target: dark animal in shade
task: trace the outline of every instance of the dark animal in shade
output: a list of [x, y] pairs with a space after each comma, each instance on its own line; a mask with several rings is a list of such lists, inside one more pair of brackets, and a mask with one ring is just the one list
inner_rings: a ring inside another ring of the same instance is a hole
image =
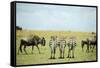
[[84, 51], [84, 45], [88, 46], [87, 47], [86, 52], [88, 52], [88, 54], [90, 50], [92, 53], [97, 43], [96, 38], [96, 36], [92, 37], [94, 38], [87, 38], [86, 40], [82, 40], [81, 43], [82, 51]]
[[95, 36], [91, 39], [89, 39], [89, 43], [91, 52], [93, 52], [94, 49], [97, 44], [96, 36]]
[[[68, 54], [67, 58], [74, 58], [75, 57], [74, 54], [75, 49], [76, 45], [76, 41], [75, 37], [70, 37], [70, 40], [68, 42]], [[71, 54], [71, 52], [72, 52], [72, 53]]]
[[81, 41], [81, 42], [82, 51], [84, 51], [84, 45], [88, 46], [87, 47], [86, 52], [89, 52], [89, 46], [90, 48], [89, 43], [89, 39], [88, 38], [86, 39]]
[[34, 36], [30, 38], [22, 39], [20, 41], [20, 46], [18, 52], [19, 55], [19, 50], [22, 54], [22, 46], [24, 46], [24, 51], [27, 55], [28, 54], [26, 50], [27, 45], [28, 46], [32, 46], [32, 54], [33, 52], [34, 46], [36, 46], [40, 54], [40, 50], [38, 46], [40, 43], [42, 46], [46, 46], [45, 45], [46, 42], [44, 37], [40, 38], [39, 36], [35, 35]]

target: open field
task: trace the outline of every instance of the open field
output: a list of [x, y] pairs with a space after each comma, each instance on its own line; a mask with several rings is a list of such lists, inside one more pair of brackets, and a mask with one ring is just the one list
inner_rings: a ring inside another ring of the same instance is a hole
[[[92, 35], [90, 34], [92, 33], [86, 32], [69, 32], [71, 31], [67, 32], [61, 32], [45, 31], [35, 31], [29, 30], [31, 31], [25, 30], [21, 30], [23, 31], [17, 31], [16, 34], [16, 61], [17, 65], [22, 65], [33, 64], [37, 64], [52, 63], [57, 63], [66, 62], [70, 62], [85, 61], [95, 61], [96, 59], [96, 48], [92, 54], [92, 52], [88, 53], [85, 52], [86, 51], [86, 47], [85, 45], [84, 51], [83, 53], [82, 51], [81, 44], [81, 40], [86, 38]], [[66, 46], [65, 51], [65, 57], [64, 59], [60, 59], [58, 58], [59, 56], [59, 48], [57, 48], [56, 55], [56, 59], [49, 59], [50, 57], [50, 52], [49, 41], [51, 36], [55, 35], [53, 36], [57, 35], [55, 36], [60, 37], [62, 36], [67, 37], [66, 41], [70, 38], [68, 37], [75, 36], [77, 39], [77, 45], [75, 51], [75, 58], [66, 58], [68, 53], [68, 46]], [[34, 47], [33, 54], [31, 54], [32, 47], [31, 46], [26, 48], [26, 49], [28, 53], [28, 55], [25, 54], [23, 50], [23, 55], [21, 52], [18, 56], [18, 50], [20, 43], [20, 39], [26, 37], [30, 37], [32, 35], [38, 35], [40, 37], [45, 37], [46, 41], [46, 45], [44, 46], [39, 45], [39, 46], [41, 53], [42, 54], [39, 54], [37, 49], [38, 48]]]

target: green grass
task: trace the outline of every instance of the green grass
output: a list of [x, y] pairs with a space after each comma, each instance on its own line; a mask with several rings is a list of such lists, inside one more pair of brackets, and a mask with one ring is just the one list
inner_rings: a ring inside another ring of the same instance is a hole
[[[86, 53], [86, 51], [85, 53], [86, 47], [84, 48], [84, 52], [82, 52], [81, 47], [81, 43], [80, 43], [82, 39], [84, 39], [90, 36], [91, 34], [88, 32], [60, 32], [44, 31], [30, 31], [25, 30], [21, 31], [17, 31], [16, 34], [17, 32], [16, 37], [16, 57], [17, 55], [16, 60], [16, 64], [18, 65], [22, 65], [35, 64], [54, 63], [68, 62], [72, 62], [85, 61], [95, 61], [96, 59], [96, 48], [92, 54], [92, 52], [90, 53]], [[50, 36], [53, 36], [51, 35], [55, 35], [59, 37], [63, 36], [68, 38], [66, 40], [66, 41], [70, 38], [68, 37], [75, 36], [76, 36], [77, 40], [77, 45], [75, 51], [75, 58], [66, 58], [68, 53], [68, 48], [66, 45], [65, 52], [65, 58], [63, 59], [59, 59], [59, 48], [57, 48], [56, 53], [56, 59], [49, 59], [50, 57], [50, 49], [49, 44]], [[23, 50], [23, 55], [21, 52], [18, 56], [18, 50], [20, 42], [20, 39], [24, 37], [30, 37], [32, 35], [37, 35], [41, 37], [42, 37], [44, 36], [46, 40], [46, 45], [44, 46], [39, 45], [39, 46], [41, 53], [42, 54], [39, 54], [38, 49], [35, 47], [34, 46], [33, 54], [31, 54], [32, 49], [31, 49], [32, 47], [31, 46], [26, 48], [26, 49], [28, 53], [28, 55], [25, 54]]]

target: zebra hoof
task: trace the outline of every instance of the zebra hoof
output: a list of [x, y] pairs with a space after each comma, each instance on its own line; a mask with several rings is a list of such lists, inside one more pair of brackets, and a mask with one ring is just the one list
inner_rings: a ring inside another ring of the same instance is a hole
[[73, 58], [71, 56], [68, 58]]
[[64, 57], [59, 57], [59, 59], [64, 59]]
[[51, 56], [49, 59], [53, 59]]
[[54, 56], [52, 59], [56, 59]]
[[65, 57], [68, 58], [69, 58], [69, 56]]

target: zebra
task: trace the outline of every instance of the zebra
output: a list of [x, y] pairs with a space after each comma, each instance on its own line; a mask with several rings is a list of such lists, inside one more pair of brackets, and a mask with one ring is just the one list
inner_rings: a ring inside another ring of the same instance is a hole
[[49, 46], [51, 50], [51, 55], [50, 59], [55, 59], [56, 49], [58, 47], [59, 47], [60, 55], [59, 59], [60, 58], [64, 58], [64, 53], [66, 45], [66, 41], [65, 38], [61, 39], [62, 38], [57, 38], [57, 36], [51, 36], [51, 38], [49, 42]]
[[[67, 58], [74, 58], [74, 53], [76, 45], [76, 38], [74, 37], [70, 37], [70, 38], [67, 44], [68, 46], [68, 54]], [[71, 52], [72, 52], [72, 53], [71, 54]]]
[[57, 46], [57, 36], [51, 36], [51, 38], [49, 42], [49, 46], [51, 50], [51, 55], [50, 59], [55, 59], [55, 55]]
[[58, 58], [64, 58], [64, 54], [66, 45], [66, 40], [64, 39], [60, 39], [58, 43], [60, 53], [60, 57]]

